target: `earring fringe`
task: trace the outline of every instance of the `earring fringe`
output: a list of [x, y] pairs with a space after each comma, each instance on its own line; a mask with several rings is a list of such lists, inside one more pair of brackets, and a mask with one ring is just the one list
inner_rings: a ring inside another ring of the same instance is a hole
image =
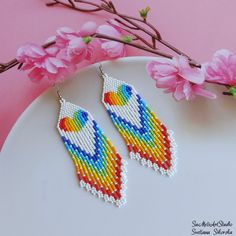
[[125, 141], [130, 154], [131, 159], [137, 160], [143, 165], [154, 169], [164, 175], [172, 176], [176, 172], [177, 146], [173, 136], [173, 131], [169, 131], [163, 123], [158, 119], [156, 115], [132, 86], [123, 81], [112, 78], [103, 72], [102, 76], [104, 80], [103, 89], [102, 101], [107, 110], [110, 117], [118, 130], [123, 137]]
[[66, 147], [74, 163], [79, 181], [81, 187], [85, 189], [92, 194], [119, 207], [126, 203], [126, 197], [125, 195], [127, 179], [127, 172], [126, 163], [120, 156], [110, 141], [106, 137], [97, 123], [93, 118], [90, 113], [80, 107], [68, 102], [63, 99], [60, 99], [61, 107], [57, 128]]

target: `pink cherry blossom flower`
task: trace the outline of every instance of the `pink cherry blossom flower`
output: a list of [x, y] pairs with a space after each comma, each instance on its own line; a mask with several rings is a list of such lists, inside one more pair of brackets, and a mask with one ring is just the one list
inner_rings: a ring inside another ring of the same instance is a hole
[[147, 64], [147, 70], [149, 74], [156, 82], [157, 88], [162, 88], [167, 93], [172, 93], [174, 98], [179, 101], [184, 99], [189, 100], [193, 99], [197, 95], [213, 99], [217, 97], [212, 93], [203, 88], [203, 84], [205, 79], [204, 73], [201, 69], [193, 68], [188, 64], [188, 59], [182, 56], [180, 56], [175, 58], [171, 59], [162, 58], [160, 57], [151, 62]]
[[95, 22], [89, 21], [82, 25], [81, 30], [77, 32], [74, 30], [68, 27], [62, 27], [57, 30], [56, 43], [58, 45], [62, 47], [67, 47], [69, 41], [75, 38], [82, 37], [87, 37], [92, 35], [96, 32], [97, 26], [97, 25]]
[[69, 68], [69, 64], [66, 60], [62, 59], [56, 57], [58, 50], [54, 47], [46, 49], [43, 48], [34, 44], [26, 44], [19, 48], [17, 52], [17, 60], [21, 63], [23, 63], [22, 70], [30, 70], [28, 75], [30, 79], [34, 82], [38, 82], [45, 78], [46, 78], [53, 82], [56, 82], [66, 77], [73, 67]]
[[91, 60], [95, 49], [93, 44], [89, 42], [91, 40], [90, 37], [84, 38], [78, 37], [71, 40], [70, 41], [68, 45], [67, 52], [70, 57], [71, 62], [76, 64], [84, 60], [84, 59], [89, 60]]
[[215, 53], [211, 62], [205, 64], [206, 78], [209, 81], [222, 83], [234, 86], [236, 86], [236, 54], [234, 54], [228, 50], [222, 49], [223, 50], [219, 50]]
[[57, 34], [55, 38], [56, 44], [57, 46], [61, 48], [65, 48], [67, 47], [70, 40], [74, 38], [79, 37], [78, 33], [72, 29], [68, 27], [61, 27], [56, 31], [57, 33]]
[[63, 27], [57, 30], [56, 43], [61, 49], [60, 53], [61, 57], [65, 58], [75, 64], [79, 63], [85, 59], [90, 61], [92, 57], [96, 46], [97, 44], [96, 40], [91, 37], [90, 35], [92, 35], [96, 32], [97, 26], [95, 22], [93, 22], [89, 21], [84, 24], [79, 32], [75, 32], [75, 31], [69, 28], [65, 27]]
[[[117, 42], [109, 40], [103, 39], [101, 39], [101, 47], [105, 55], [110, 58], [116, 58], [121, 57], [125, 55], [125, 48], [124, 44]], [[102, 25], [98, 27], [97, 32], [97, 33], [113, 37], [117, 38], [121, 38], [122, 35], [120, 31], [118, 31], [116, 27], [114, 27], [111, 25]]]
[[20, 63], [24, 63], [22, 67], [20, 68], [23, 70], [31, 69], [34, 65], [34, 63], [37, 59], [38, 60], [43, 57], [47, 54], [45, 50], [37, 45], [30, 43], [29, 43], [20, 47], [17, 51], [17, 59]]

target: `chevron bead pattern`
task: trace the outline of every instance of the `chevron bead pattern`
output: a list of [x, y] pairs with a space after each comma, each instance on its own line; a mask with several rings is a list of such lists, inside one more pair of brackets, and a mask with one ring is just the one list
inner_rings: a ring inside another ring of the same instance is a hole
[[104, 199], [106, 201], [113, 203], [118, 206], [122, 205], [126, 202], [125, 198], [126, 180], [126, 163], [122, 159], [100, 128], [96, 122], [88, 112], [81, 108], [62, 99], [61, 104], [61, 108], [57, 127], [65, 146], [73, 160], [76, 170], [80, 185], [88, 191], [97, 196]]
[[168, 130], [163, 123], [162, 124], [155, 114], [136, 91], [134, 87], [122, 81], [117, 80], [108, 76], [107, 74], [103, 74], [104, 81], [103, 92], [103, 96], [102, 100], [113, 122], [126, 142], [131, 158], [138, 160], [144, 165], [154, 168], [154, 170], [158, 170], [162, 173], [170, 176], [175, 173], [176, 155], [176, 145], [173, 137], [173, 132]]

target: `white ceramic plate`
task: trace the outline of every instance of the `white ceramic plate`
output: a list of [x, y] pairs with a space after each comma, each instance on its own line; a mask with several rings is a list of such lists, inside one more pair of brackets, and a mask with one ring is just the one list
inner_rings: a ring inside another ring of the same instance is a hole
[[192, 220], [200, 221], [229, 220], [236, 225], [236, 214], [235, 210], [236, 192], [235, 184], [236, 176], [236, 118], [235, 100], [226, 97], [213, 101], [200, 98], [191, 102], [175, 102], [172, 97], [155, 88], [154, 81], [149, 78], [145, 70], [145, 64], [152, 58], [138, 57], [121, 59], [113, 62], [104, 63], [104, 68], [106, 72], [116, 78], [124, 80], [134, 85], [166, 125], [175, 132], [175, 137], [179, 147], [178, 172], [174, 177], [168, 178], [142, 166], [135, 161], [129, 159], [127, 150], [121, 137], [112, 124], [101, 102], [102, 81], [99, 77], [97, 65], [91, 66], [87, 69], [83, 70], [73, 79], [66, 82], [62, 87], [62, 91], [64, 98], [89, 110], [116, 147], [124, 159], [128, 160], [128, 177], [127, 204], [119, 209], [96, 198], [79, 187], [72, 162], [56, 130], [56, 124], [58, 117], [59, 105], [55, 91], [51, 89], [34, 101], [17, 122], [10, 134], [2, 150], [0, 162], [0, 236], [83, 236], [107, 236], [136, 235], [187, 236], [192, 234]]

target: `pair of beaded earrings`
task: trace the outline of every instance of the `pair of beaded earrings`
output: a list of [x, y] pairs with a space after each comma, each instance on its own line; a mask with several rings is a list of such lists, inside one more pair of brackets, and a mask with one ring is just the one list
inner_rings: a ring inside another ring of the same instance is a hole
[[[118, 206], [124, 205], [126, 201], [125, 195], [127, 179], [126, 176], [127, 170], [126, 163], [117, 152], [115, 148], [98, 125], [89, 112], [80, 107], [66, 101], [59, 94], [61, 106], [59, 118], [57, 126], [62, 139], [75, 165], [80, 185], [94, 195]], [[135, 159], [141, 162], [141, 164], [152, 168], [156, 171], [160, 171], [161, 174], [170, 176], [174, 174], [175, 170], [175, 149], [176, 145], [172, 136], [173, 132], [168, 130], [164, 124], [160, 122], [158, 118], [132, 86], [122, 81], [117, 80], [104, 73], [100, 64], [101, 75], [104, 80], [102, 101], [112, 121], [125, 140], [131, 159]]]

